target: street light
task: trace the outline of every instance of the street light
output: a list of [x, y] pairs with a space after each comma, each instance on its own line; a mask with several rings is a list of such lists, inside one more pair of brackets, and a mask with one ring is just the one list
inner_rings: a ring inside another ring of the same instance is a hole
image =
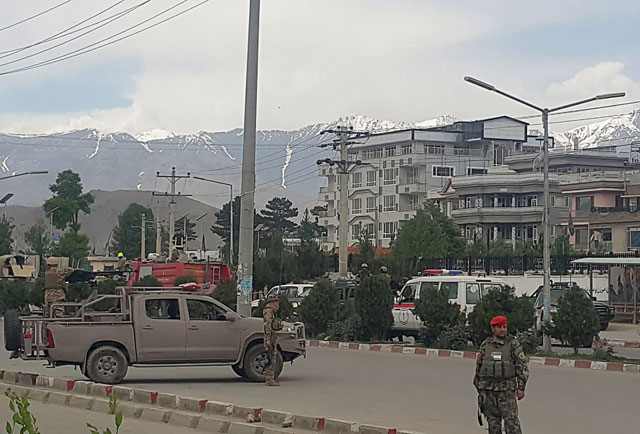
[[[203, 252], [203, 256], [204, 254], [204, 248], [202, 248], [204, 244], [204, 233], [202, 229], [202, 223], [200, 223], [200, 232], [202, 233], [203, 241], [202, 246], [201, 244], [201, 249]], [[196, 224], [198, 222], [205, 217], [205, 216], [209, 214], [206, 212], [204, 213], [195, 219]]]
[[[539, 107], [533, 104], [498, 89], [495, 86], [469, 76], [465, 76], [464, 80], [470, 83], [485, 89], [499, 94], [529, 107], [541, 113], [544, 133], [543, 151], [544, 181], [543, 236], [543, 249], [544, 303], [543, 308], [544, 322], [548, 327], [550, 324], [550, 301], [551, 297], [550, 286], [550, 251], [549, 222], [549, 210], [550, 206], [549, 193], [548, 142], [549, 140], [548, 119], [549, 114], [560, 110], [595, 101], [613, 98], [624, 97], [626, 93], [622, 92], [604, 94], [556, 107], [551, 109]], [[551, 339], [549, 335], [545, 333], [543, 344], [543, 349], [546, 353], [551, 351]]]
[[6, 222], [6, 212], [7, 202], [15, 195], [12, 193], [7, 193], [5, 196], [0, 199], [0, 204], [3, 204], [4, 206], [4, 219]]
[[187, 221], [186, 217], [191, 214], [189, 213], [191, 212], [187, 212], [176, 220], [176, 222], [180, 221], [180, 220], [184, 219], [183, 226], [183, 241], [184, 243], [183, 248], [183, 252], [187, 251], [188, 244], [187, 229]]
[[230, 188], [230, 233], [229, 237], [230, 249], [229, 255], [230, 259], [230, 264], [233, 268], [234, 260], [234, 245], [233, 240], [234, 236], [233, 209], [234, 196], [233, 195], [233, 185], [229, 183], [223, 182], [201, 177], [195, 176], [192, 178], [199, 180], [227, 186]]
[[46, 216], [48, 215], [49, 217], [50, 229], [50, 241], [53, 241], [53, 213], [60, 208], [59, 207], [59, 206], [56, 207], [48, 211], [45, 215]]
[[1, 180], [18, 177], [28, 175], [32, 175], [47, 174], [50, 172], [46, 171], [28, 171], [30, 172], [26, 172], [18, 173], [3, 177], [0, 177], [0, 181]]

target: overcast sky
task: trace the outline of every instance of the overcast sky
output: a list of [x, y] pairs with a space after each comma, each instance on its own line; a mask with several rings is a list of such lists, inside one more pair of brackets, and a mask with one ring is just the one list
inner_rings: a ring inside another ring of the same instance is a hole
[[[317, 0], [263, 0], [261, 14], [258, 125], [259, 129], [291, 129], [344, 116], [362, 114], [389, 120], [415, 122], [446, 114], [467, 120], [500, 115], [526, 115], [529, 109], [463, 82], [464, 75], [472, 75], [538, 104], [551, 106], [605, 92], [627, 91], [627, 101], [640, 99], [640, 57], [637, 52], [640, 16], [640, 1], [539, 1]], [[136, 133], [158, 128], [180, 133], [226, 130], [242, 126], [249, 0], [212, 0], [194, 10], [146, 32], [97, 51], [45, 67], [0, 76], [0, 131], [28, 133], [62, 131], [86, 127]], [[62, 39], [8, 56], [6, 52], [47, 38], [118, 2], [114, 0], [74, 0], [38, 18], [0, 32], [0, 73], [53, 58], [93, 43], [140, 22], [179, 2], [166, 0], [153, 0], [122, 18], [58, 48], [23, 60], [18, 59], [66, 40]], [[2, 0], [1, 28], [56, 5], [64, 0]], [[98, 18], [104, 18], [139, 4], [144, 0], [125, 0]], [[590, 116], [628, 112], [637, 105], [586, 113]], [[201, 0], [186, 0], [184, 4], [150, 23], [196, 4]], [[558, 132], [581, 122], [559, 125]]]

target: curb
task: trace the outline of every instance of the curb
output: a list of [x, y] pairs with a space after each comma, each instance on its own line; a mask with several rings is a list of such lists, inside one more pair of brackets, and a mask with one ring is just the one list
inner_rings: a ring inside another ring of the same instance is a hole
[[[398, 353], [396, 354], [465, 359], [475, 359], [478, 353], [474, 351], [460, 351], [440, 349], [408, 347], [399, 345], [387, 344], [364, 344], [348, 342], [308, 340], [306, 346], [313, 347], [320, 347], [356, 351]], [[549, 357], [541, 357], [531, 356], [529, 359], [530, 364], [568, 368], [588, 369], [593, 370], [632, 373], [640, 373], [640, 364], [635, 364], [615, 362], [604, 362], [585, 360], [564, 359]], [[629, 346], [625, 345], [625, 347], [637, 348], [634, 346]], [[637, 342], [638, 348], [640, 348], [640, 342]]]
[[604, 338], [606, 339], [603, 339], [608, 345], [616, 347], [633, 348], [640, 348], [640, 341], [636, 341], [616, 340], [611, 340]]
[[[152, 391], [100, 384], [84, 381], [55, 378], [42, 375], [6, 370], [0, 370], [0, 394], [10, 390], [22, 396], [52, 404], [63, 405], [103, 413], [109, 413], [108, 396], [112, 394], [118, 397], [118, 407], [125, 417], [131, 417], [159, 423], [167, 423], [177, 427], [195, 429], [201, 431], [234, 434], [285, 434], [309, 432], [321, 432], [329, 434], [421, 434], [408, 431], [401, 431], [395, 428], [381, 427], [319, 417], [312, 417], [279, 411], [243, 406]], [[247, 423], [248, 416], [258, 423]]]

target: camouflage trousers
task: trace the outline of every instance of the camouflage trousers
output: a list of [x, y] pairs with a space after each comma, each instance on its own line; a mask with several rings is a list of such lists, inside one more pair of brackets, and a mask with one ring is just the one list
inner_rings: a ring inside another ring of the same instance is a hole
[[518, 409], [515, 391], [504, 391], [480, 390], [482, 401], [482, 412], [487, 419], [489, 434], [502, 434], [502, 423], [504, 420], [504, 434], [521, 434], [522, 432], [518, 416]]
[[65, 293], [63, 289], [57, 288], [55, 289], [49, 289], [45, 290], [44, 298], [45, 304], [45, 309], [44, 313], [45, 317], [51, 317], [58, 318], [64, 316], [64, 308], [60, 306], [55, 308], [51, 312], [51, 306], [56, 303], [63, 302], [65, 299]]
[[277, 347], [277, 341], [272, 341], [270, 346], [265, 349], [267, 349], [268, 359], [267, 365], [265, 365], [265, 381], [267, 382], [275, 380], [274, 367], [277, 357], [278, 350]]

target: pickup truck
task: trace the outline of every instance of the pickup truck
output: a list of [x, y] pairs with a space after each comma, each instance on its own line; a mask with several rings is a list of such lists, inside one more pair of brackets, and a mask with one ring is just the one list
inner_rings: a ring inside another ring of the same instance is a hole
[[[118, 384], [123, 380], [129, 366], [166, 366], [206, 364], [231, 367], [237, 375], [251, 381], [264, 381], [264, 366], [268, 363], [268, 356], [263, 344], [263, 325], [261, 319], [241, 316], [209, 296], [182, 288], [118, 288], [116, 294], [103, 295], [87, 303], [59, 303], [66, 310], [63, 318], [46, 318], [33, 316], [19, 317], [16, 311], [8, 311], [5, 317], [5, 348], [25, 360], [46, 358], [52, 366], [72, 365], [79, 366], [83, 375], [93, 381], [108, 384]], [[276, 377], [281, 373], [284, 364], [306, 355], [304, 325], [300, 323], [284, 323], [279, 335], [279, 350], [274, 369]]]

